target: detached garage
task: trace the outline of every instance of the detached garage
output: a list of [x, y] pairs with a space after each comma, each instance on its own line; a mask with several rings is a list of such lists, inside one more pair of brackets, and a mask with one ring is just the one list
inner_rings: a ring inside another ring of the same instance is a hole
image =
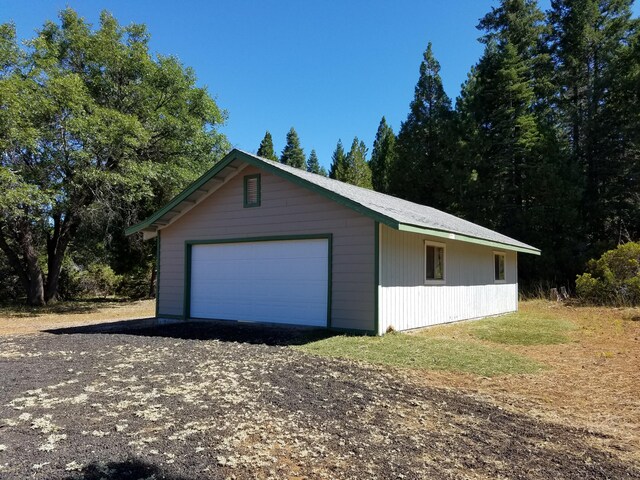
[[145, 239], [157, 238], [158, 269], [157, 316], [161, 318], [226, 320], [313, 326], [381, 335], [389, 328], [402, 330], [518, 310], [517, 252], [540, 255], [539, 249], [435, 209], [337, 181], [234, 150], [157, 213], [127, 230], [127, 234], [142, 232]]

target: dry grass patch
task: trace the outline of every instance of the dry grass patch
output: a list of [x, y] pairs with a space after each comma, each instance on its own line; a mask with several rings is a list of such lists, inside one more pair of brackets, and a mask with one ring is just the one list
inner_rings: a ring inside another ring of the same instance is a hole
[[67, 327], [86, 325], [111, 321], [151, 317], [155, 316], [155, 300], [126, 301], [115, 299], [98, 299], [92, 300], [61, 302], [45, 307], [30, 307], [24, 306], [0, 307], [0, 335], [25, 334], [35, 333], [44, 330]]
[[[545, 419], [565, 423], [569, 423], [604, 432], [623, 442], [622, 446], [630, 457], [640, 461], [640, 431], [637, 426], [640, 415], [640, 397], [638, 393], [640, 382], [640, 322], [632, 320], [640, 316], [640, 308], [577, 307], [537, 300], [521, 302], [519, 314], [430, 328], [416, 334], [428, 338], [444, 338], [468, 341], [475, 339], [487, 345], [500, 345], [510, 352], [528, 357], [549, 367], [536, 375], [524, 376], [481, 377], [459, 373], [416, 372], [413, 377], [433, 385], [463, 388], [469, 391], [491, 396], [514, 409], [528, 412]], [[543, 330], [536, 335], [535, 329]]]

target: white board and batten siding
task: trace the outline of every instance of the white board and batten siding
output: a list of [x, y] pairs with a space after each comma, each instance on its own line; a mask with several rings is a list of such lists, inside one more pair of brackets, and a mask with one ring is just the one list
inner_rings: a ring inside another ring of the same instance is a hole
[[[332, 265], [331, 314], [331, 327], [372, 331], [374, 327], [375, 306], [374, 291], [375, 266], [373, 261], [375, 244], [374, 221], [348, 208], [287, 180], [255, 167], [246, 167], [236, 176], [186, 214], [160, 230], [160, 247], [159, 316], [182, 316], [184, 311], [185, 241], [229, 240], [253, 238], [331, 234]], [[261, 206], [253, 208], [243, 208], [243, 176], [261, 173]], [[192, 282], [191, 289], [197, 286]]]
[[[512, 251], [503, 251], [506, 255], [505, 270], [506, 277], [504, 283], [496, 283], [494, 279], [494, 253], [500, 249], [474, 244], [399, 231], [380, 225], [379, 248], [379, 324], [378, 333], [383, 334], [390, 326], [397, 330], [407, 330], [432, 325], [505, 313], [518, 310], [517, 253]], [[425, 240], [445, 244], [445, 280], [443, 284], [425, 285]]]

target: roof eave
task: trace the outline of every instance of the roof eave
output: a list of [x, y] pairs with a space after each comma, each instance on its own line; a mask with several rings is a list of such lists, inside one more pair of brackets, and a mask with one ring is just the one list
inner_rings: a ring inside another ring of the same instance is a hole
[[173, 198], [170, 202], [143, 221], [126, 229], [124, 233], [128, 236], [143, 230], [145, 239], [154, 238], [159, 227], [153, 224], [160, 220], [163, 216], [176, 207], [235, 160], [239, 160], [256, 167], [263, 169], [303, 187], [320, 194], [344, 206], [397, 230], [423, 234], [503, 249], [537, 255], [541, 254], [540, 250], [530, 246], [518, 246], [500, 242], [492, 241], [452, 232], [402, 223], [392, 218], [332, 191], [272, 165], [238, 149], [234, 149], [182, 192]]
[[403, 231], [414, 233], [418, 233], [427, 235], [470, 243], [507, 250], [537, 255], [541, 255], [541, 251], [535, 247], [527, 246], [518, 246], [496, 241], [488, 240], [448, 231], [434, 229], [407, 224], [399, 223], [397, 229]]
[[149, 230], [150, 226], [153, 231], [157, 231], [159, 227], [153, 227], [154, 223], [161, 219], [164, 215], [177, 206], [230, 164], [236, 158], [233, 154], [235, 149], [212, 167], [200, 177], [193, 182], [184, 190], [177, 195], [163, 207], [141, 222], [126, 229], [125, 230], [125, 235], [128, 236], [144, 230]]

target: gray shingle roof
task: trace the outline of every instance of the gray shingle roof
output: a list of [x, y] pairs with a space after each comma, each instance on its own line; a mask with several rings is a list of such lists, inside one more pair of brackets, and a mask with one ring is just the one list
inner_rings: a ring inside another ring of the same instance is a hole
[[234, 149], [219, 162], [162, 208], [140, 223], [130, 227], [126, 231], [127, 236], [142, 230], [152, 238], [157, 230], [181, 214], [180, 204], [186, 203], [193, 206], [202, 198], [203, 192], [207, 192], [207, 185], [214, 180], [217, 175], [231, 168], [235, 161], [247, 163], [282, 176], [359, 212], [394, 228], [459, 240], [473, 243], [477, 243], [536, 254], [540, 254], [539, 249], [489, 229], [433, 208], [407, 201], [391, 196], [331, 179]]
[[315, 174], [243, 152], [259, 160], [312, 184], [335, 193], [381, 215], [388, 217], [402, 224], [466, 236], [530, 250], [539, 251], [534, 247], [484, 227], [428, 206], [418, 204], [364, 188], [356, 186]]

